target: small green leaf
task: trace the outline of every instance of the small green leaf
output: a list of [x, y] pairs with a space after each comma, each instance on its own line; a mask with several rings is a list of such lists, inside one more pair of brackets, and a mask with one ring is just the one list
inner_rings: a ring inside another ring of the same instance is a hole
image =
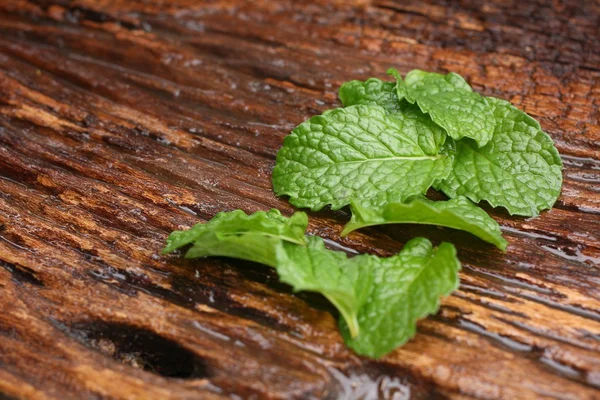
[[351, 221], [343, 228], [342, 237], [355, 230], [372, 225], [405, 223], [438, 225], [467, 231], [486, 241], [495, 245], [502, 250], [506, 250], [507, 242], [502, 236], [498, 223], [483, 210], [464, 197], [460, 197], [446, 201], [433, 201], [424, 198], [415, 198], [406, 203], [393, 202], [380, 207], [373, 207], [353, 201], [351, 205], [352, 211]]
[[[412, 70], [406, 75], [404, 82], [409, 86], [413, 86], [418, 85], [418, 82], [424, 79], [426, 80], [433, 78], [436, 80], [443, 79], [455, 87], [472, 93], [472, 89], [463, 77], [458, 74], [451, 72], [445, 75], [418, 70]], [[399, 75], [394, 74], [397, 80]]]
[[391, 199], [401, 201], [413, 195], [422, 194], [432, 185], [433, 181], [445, 178], [450, 171], [451, 157], [446, 154], [437, 154], [435, 145], [424, 145], [418, 140], [421, 133], [410, 118], [396, 118], [388, 114], [384, 108], [376, 105], [356, 105], [334, 110], [312, 118], [297, 127], [285, 138], [283, 146], [278, 153], [272, 177], [274, 190], [277, 195], [289, 195], [292, 205], [318, 210], [329, 204], [334, 210], [349, 204], [351, 198], [379, 202]]
[[562, 162], [552, 140], [541, 128], [538, 122], [506, 101], [494, 98], [487, 98], [496, 119], [494, 135], [486, 146], [479, 148], [473, 141], [463, 140], [456, 143], [456, 152], [452, 173], [445, 179], [434, 185], [450, 197], [465, 196], [476, 202], [485, 200], [495, 207], [501, 206], [507, 209], [511, 215], [535, 216], [542, 210], [551, 208], [559, 196], [562, 184]]
[[475, 140], [480, 147], [488, 143], [493, 133], [495, 122], [491, 108], [483, 97], [473, 91], [460, 75], [453, 73], [444, 75], [416, 70], [409, 72], [403, 81], [395, 69], [387, 71], [397, 78], [397, 96], [401, 99], [405, 99], [412, 104], [416, 103], [423, 112], [429, 114], [434, 122], [446, 130], [448, 135], [454, 139], [458, 140], [466, 137]]
[[321, 293], [332, 302], [340, 312], [340, 328], [347, 345], [362, 355], [378, 358], [390, 352], [410, 339], [415, 334], [417, 320], [437, 311], [440, 296], [448, 295], [458, 287], [460, 265], [454, 247], [448, 243], [443, 243], [435, 250], [427, 239], [417, 238], [410, 241], [398, 255], [387, 258], [381, 258], [370, 255], [363, 255], [347, 258], [345, 253], [327, 250], [320, 238], [310, 238], [309, 247], [300, 247], [284, 242], [278, 253], [278, 270], [281, 280], [293, 286], [295, 290], [307, 290]]
[[382, 107], [390, 113], [399, 112], [402, 110], [401, 102], [398, 99], [395, 82], [386, 82], [376, 78], [371, 78], [365, 81], [354, 80], [343, 84], [339, 90], [339, 96], [344, 107], [361, 104], [364, 105], [378, 105]]
[[404, 100], [407, 96], [408, 94], [406, 85], [402, 78], [400, 72], [393, 68], [389, 68], [387, 71], [387, 74], [392, 76], [396, 79], [396, 83], [395, 87], [398, 99], [400, 100]]
[[459, 281], [458, 271], [461, 267], [456, 255], [456, 250], [451, 243], [442, 243], [437, 249], [433, 248], [431, 242], [423, 238], [415, 238], [408, 242], [398, 255], [387, 258], [379, 258], [367, 255], [353, 257], [358, 262], [364, 263], [366, 257], [371, 260], [374, 275], [370, 293], [360, 310], [357, 318], [361, 333], [353, 338], [344, 320], [340, 321], [340, 328], [347, 345], [360, 354], [376, 358], [381, 357], [407, 342], [416, 333], [416, 322], [420, 319], [437, 312], [441, 296], [447, 296], [458, 287]]
[[429, 116], [421, 112], [418, 106], [409, 103], [405, 101], [399, 101], [396, 91], [396, 83], [390, 82], [385, 82], [375, 78], [371, 78], [364, 82], [356, 80], [343, 84], [339, 92], [340, 99], [345, 107], [362, 104], [363, 105], [378, 105], [382, 107], [393, 117], [400, 120], [404, 129], [410, 131], [415, 131], [419, 145], [427, 154], [434, 155], [439, 153], [447, 138], [446, 132], [431, 120]]
[[281, 281], [291, 285], [295, 291], [311, 291], [321, 293], [339, 310], [348, 327], [351, 337], [357, 336], [360, 332], [357, 320], [357, 313], [362, 306], [370, 290], [373, 273], [369, 263], [365, 264], [354, 261], [357, 257], [348, 259], [345, 253], [326, 249], [323, 240], [317, 237], [309, 237], [309, 246], [301, 246], [285, 243], [280, 247], [278, 253], [277, 271]]
[[282, 241], [275, 237], [264, 236], [262, 233], [244, 233], [239, 235], [227, 236], [221, 236], [211, 231], [207, 231], [201, 235], [185, 254], [186, 259], [214, 256], [220, 256], [233, 258], [250, 261], [274, 267], [276, 266], [276, 250]]
[[267, 212], [260, 211], [247, 216], [242, 210], [218, 213], [213, 219], [204, 224], [198, 224], [188, 230], [182, 231], [174, 231], [167, 240], [167, 245], [162, 253], [166, 254], [189, 244], [194, 244], [186, 253], [185, 258], [194, 258], [208, 256], [224, 256], [248, 260], [274, 266], [276, 258], [275, 254], [277, 245], [283, 241], [303, 245], [307, 243], [304, 235], [308, 222], [306, 214], [301, 212], [297, 212], [289, 218], [283, 217], [278, 210], [274, 209]]

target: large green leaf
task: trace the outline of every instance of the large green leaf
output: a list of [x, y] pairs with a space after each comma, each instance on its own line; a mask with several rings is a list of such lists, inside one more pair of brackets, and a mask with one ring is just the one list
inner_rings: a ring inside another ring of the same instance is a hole
[[329, 204], [334, 210], [349, 204], [351, 199], [372, 201], [381, 203], [390, 199], [401, 201], [413, 195], [425, 193], [434, 181], [445, 178], [450, 171], [451, 157], [445, 154], [438, 154], [435, 145], [422, 145], [419, 141], [420, 132], [410, 118], [401, 119], [391, 116], [383, 107], [375, 105], [356, 105], [334, 110], [312, 118], [298, 126], [284, 141], [284, 145], [278, 153], [272, 177], [274, 190], [277, 195], [289, 195], [291, 203], [298, 207], [307, 207], [317, 211]]

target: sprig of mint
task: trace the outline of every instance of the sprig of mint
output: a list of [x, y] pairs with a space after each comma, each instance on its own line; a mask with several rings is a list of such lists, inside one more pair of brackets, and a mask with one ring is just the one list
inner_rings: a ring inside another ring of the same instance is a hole
[[417, 320], [437, 310], [440, 297], [447, 295], [457, 287], [460, 266], [454, 247], [448, 243], [443, 243], [435, 250], [427, 239], [419, 238], [411, 240], [398, 255], [382, 259], [372, 255], [360, 255], [348, 258], [345, 252], [328, 250], [320, 237], [299, 235], [302, 227], [306, 228], [306, 214], [297, 212], [289, 219], [284, 217], [276, 210], [246, 215], [241, 209], [227, 213], [220, 213], [212, 220], [204, 224], [199, 224], [188, 230], [174, 232], [170, 235], [164, 253], [168, 253], [187, 245], [192, 245], [186, 254], [187, 258], [210, 256], [224, 256], [266, 264], [275, 268], [281, 281], [291, 285], [295, 291], [310, 291], [319, 293], [326, 297], [340, 312], [340, 328], [346, 343], [359, 354], [374, 357], [381, 357], [412, 337], [415, 333]]
[[[334, 210], [348, 204], [368, 204], [374, 220], [361, 219], [361, 225], [372, 225], [382, 221], [380, 217], [391, 204], [405, 203], [411, 198], [424, 193], [431, 186], [442, 191], [452, 199], [463, 196], [475, 202], [485, 200], [493, 206], [506, 208], [513, 215], [535, 216], [542, 210], [551, 208], [559, 196], [562, 182], [560, 157], [549, 136], [542, 131], [538, 122], [506, 101], [477, 94], [460, 75], [453, 73], [444, 75], [416, 70], [409, 72], [404, 79], [393, 68], [389, 72], [396, 78], [396, 82], [387, 82], [374, 78], [363, 81], [351, 81], [342, 85], [338, 94], [345, 108], [331, 110], [300, 125], [285, 141], [278, 155], [272, 181], [277, 195], [289, 195], [291, 204], [318, 210], [329, 204]], [[409, 138], [419, 147], [412, 154], [425, 154], [429, 157], [441, 157], [438, 168], [432, 169], [432, 165], [414, 161], [397, 168], [393, 150], [386, 162], [373, 152], [396, 141], [398, 137]], [[428, 213], [429, 223], [443, 225], [440, 214]], [[372, 168], [349, 168], [357, 158]], [[463, 224], [462, 228], [481, 236], [473, 224]], [[448, 176], [446, 166], [441, 160], [453, 162]], [[368, 107], [369, 112], [355, 112], [359, 107]], [[472, 218], [481, 214], [471, 208]], [[461, 220], [470, 212], [463, 208]], [[370, 137], [376, 137], [376, 144], [371, 143]], [[494, 241], [497, 246], [504, 247], [500, 241]], [[341, 116], [337, 119], [327, 118], [332, 115]], [[375, 129], [384, 125], [386, 129]]]
[[[560, 157], [550, 138], [535, 120], [506, 101], [477, 94], [460, 75], [452, 73], [444, 75], [416, 70], [409, 72], [403, 80], [397, 70], [389, 69], [397, 81], [387, 82], [374, 78], [364, 81], [350, 81], [341, 86], [339, 95], [344, 107], [327, 111], [299, 125], [286, 139], [277, 156], [272, 178], [275, 194], [288, 196], [294, 206], [319, 210], [328, 205], [334, 210], [351, 204], [352, 217], [342, 234], [367, 226], [383, 224], [412, 223], [439, 225], [467, 231], [503, 250], [507, 245], [496, 222], [472, 202], [486, 201], [495, 207], [504, 207], [512, 214], [532, 216], [552, 206], [559, 196], [562, 182]], [[437, 311], [440, 297], [448, 295], [458, 287], [460, 265], [453, 245], [443, 242], [436, 250], [426, 238], [416, 238], [408, 242], [400, 253], [387, 259], [365, 254], [349, 258], [345, 253], [326, 249], [322, 238], [304, 236], [308, 222], [306, 214], [298, 212], [288, 219], [275, 210], [248, 215], [239, 210], [217, 214], [210, 222], [170, 234], [164, 254], [189, 245], [185, 257], [225, 256], [263, 263], [276, 269], [282, 281], [291, 285], [295, 291], [312, 291], [324, 295], [340, 312], [340, 328], [347, 345], [363, 356], [382, 357], [414, 336], [417, 320]], [[423, 196], [431, 186], [451, 197], [449, 201], [432, 201]]]
[[502, 250], [506, 250], [507, 242], [502, 236], [499, 224], [483, 210], [464, 197], [459, 197], [446, 201], [433, 201], [423, 197], [416, 197], [405, 203], [399, 202], [391, 202], [381, 207], [374, 207], [368, 203], [364, 204], [356, 201], [351, 202], [352, 218], [345, 226], [341, 235], [345, 236], [355, 230], [374, 225], [408, 223], [413, 224], [427, 224], [447, 227], [467, 231], [486, 241], [495, 245]]

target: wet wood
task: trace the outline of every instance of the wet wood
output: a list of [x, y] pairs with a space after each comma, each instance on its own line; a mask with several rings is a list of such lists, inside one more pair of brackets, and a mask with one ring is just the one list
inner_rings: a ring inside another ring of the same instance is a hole
[[[115, 399], [278, 398], [565, 398], [591, 399], [600, 397], [600, 104], [600, 8], [596, 2], [468, 2], [320, 1], [306, 2], [236, 1], [4, 0], [0, 4], [0, 338], [0, 397], [22, 399], [107, 398]], [[168, 232], [209, 218], [219, 211], [240, 208], [249, 212], [276, 207], [287, 213], [294, 211], [286, 201], [272, 196], [269, 174], [283, 137], [303, 119], [338, 105], [336, 90], [343, 81], [383, 75], [388, 67], [460, 72], [481, 93], [505, 98], [539, 119], [556, 143], [565, 163], [563, 192], [555, 208], [534, 219], [512, 218], [499, 210], [488, 210], [501, 224], [510, 246], [506, 255], [468, 235], [430, 227], [399, 226], [365, 230], [340, 240], [339, 233], [348, 216], [343, 212], [312, 213], [310, 231], [328, 238], [331, 247], [390, 256], [414, 235], [455, 242], [463, 265], [461, 290], [444, 301], [440, 313], [419, 323], [419, 333], [410, 343], [378, 362], [360, 358], [345, 348], [337, 330], [335, 311], [320, 296], [293, 293], [268, 268], [224, 259], [189, 261], [158, 255]]]

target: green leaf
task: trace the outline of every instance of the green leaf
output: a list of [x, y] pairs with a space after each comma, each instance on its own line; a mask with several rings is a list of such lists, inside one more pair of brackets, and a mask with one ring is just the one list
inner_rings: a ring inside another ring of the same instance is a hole
[[413, 195], [425, 193], [434, 181], [445, 178], [450, 173], [451, 157], [446, 154], [437, 154], [435, 146], [421, 145], [419, 141], [420, 132], [409, 118], [396, 118], [389, 115], [384, 108], [376, 105], [355, 105], [349, 107], [328, 111], [301, 124], [284, 140], [284, 144], [278, 153], [272, 177], [274, 190], [277, 195], [289, 195], [292, 205], [318, 210], [329, 204], [334, 210], [349, 204], [351, 198], [381, 203], [390, 199], [401, 201]]
[[[407, 86], [412, 86], [417, 85], [418, 81], [430, 79], [436, 79], [434, 80], [443, 79], [449, 83], [456, 88], [472, 92], [472, 88], [470, 86], [463, 77], [458, 74], [451, 72], [445, 75], [418, 70], [411, 70], [407, 75], [404, 80]], [[399, 75], [394, 74], [397, 80]]]
[[340, 328], [347, 345], [359, 354], [377, 358], [385, 355], [408, 341], [416, 333], [416, 322], [427, 315], [437, 313], [440, 297], [448, 295], [458, 287], [460, 264], [456, 256], [456, 250], [451, 243], [442, 243], [437, 249], [433, 248], [431, 242], [423, 238], [415, 238], [407, 243], [404, 248], [398, 255], [387, 258], [379, 258], [369, 255], [363, 255], [352, 258], [359, 264], [370, 263], [373, 276], [370, 292], [358, 313], [357, 319], [360, 330], [359, 335], [353, 337], [344, 319], [340, 321]]
[[311, 291], [321, 293], [338, 309], [347, 326], [352, 337], [358, 336], [360, 330], [357, 320], [357, 315], [371, 289], [371, 283], [373, 274], [370, 263], [363, 263], [357, 262], [358, 257], [348, 259], [345, 252], [332, 251], [325, 248], [323, 240], [317, 237], [309, 237], [309, 246], [301, 246], [285, 243], [279, 247], [277, 269], [281, 281], [291, 285], [295, 291]]
[[376, 78], [371, 78], [365, 81], [354, 80], [343, 84], [339, 90], [339, 96], [344, 107], [361, 104], [364, 105], [380, 105], [390, 113], [399, 112], [403, 109], [399, 100], [396, 91], [396, 82], [386, 82]]
[[366, 81], [360, 81], [356, 80], [345, 83], [340, 89], [339, 94], [342, 104], [346, 107], [354, 105], [378, 105], [384, 108], [391, 116], [400, 120], [405, 130], [416, 131], [419, 145], [427, 154], [434, 155], [439, 153], [446, 140], [447, 136], [445, 131], [431, 120], [429, 116], [421, 112], [417, 106], [404, 101], [399, 101], [396, 91], [396, 83], [390, 82], [385, 82], [375, 78], [371, 78]]
[[511, 215], [535, 216], [542, 210], [551, 208], [559, 196], [562, 183], [562, 162], [552, 140], [541, 128], [538, 122], [506, 101], [494, 98], [486, 98], [493, 110], [496, 121], [494, 134], [490, 142], [485, 146], [480, 148], [471, 140], [463, 140], [456, 143], [456, 153], [452, 172], [447, 178], [435, 184], [436, 188], [440, 189], [450, 197], [465, 196], [476, 202], [485, 200], [495, 207], [501, 206], [506, 208]]
[[444, 75], [416, 70], [409, 72], [403, 81], [396, 70], [391, 69], [387, 71], [397, 78], [397, 95], [399, 99], [405, 99], [412, 104], [416, 103], [423, 112], [429, 114], [434, 122], [443, 128], [449, 136], [456, 140], [467, 137], [475, 140], [480, 147], [488, 143], [493, 133], [495, 121], [492, 110], [485, 98], [474, 92], [459, 74], [451, 73]]
[[392, 202], [380, 207], [373, 207], [353, 201], [351, 205], [352, 211], [351, 221], [343, 228], [342, 237], [355, 230], [372, 225], [405, 223], [438, 225], [466, 231], [484, 240], [495, 245], [502, 250], [506, 250], [507, 242], [502, 236], [498, 223], [483, 210], [464, 197], [460, 197], [446, 201], [432, 201], [424, 197], [412, 199], [409, 203]]
[[322, 239], [313, 237], [306, 248], [283, 242], [278, 252], [278, 271], [281, 280], [293, 286], [295, 290], [306, 290], [321, 293], [332, 302], [340, 312], [340, 328], [347, 345], [362, 355], [378, 358], [390, 352], [410, 339], [415, 334], [417, 320], [437, 311], [440, 297], [449, 294], [458, 287], [460, 265], [454, 247], [448, 243], [442, 243], [438, 249], [433, 249], [431, 242], [423, 238], [417, 238], [410, 241], [398, 255], [387, 258], [381, 258], [371, 255], [363, 255], [347, 258], [345, 253], [325, 249]]
[[167, 240], [167, 245], [163, 251], [164, 255], [189, 244], [194, 244], [185, 255], [186, 259], [209, 256], [224, 256], [257, 262], [272, 266], [276, 265], [276, 248], [282, 241], [303, 245], [307, 243], [304, 235], [308, 222], [306, 214], [298, 211], [289, 218], [283, 217], [278, 210], [273, 209], [267, 212], [261, 211], [247, 216], [242, 210], [218, 213], [213, 219], [204, 224], [198, 224], [188, 230], [182, 231], [174, 231]]

